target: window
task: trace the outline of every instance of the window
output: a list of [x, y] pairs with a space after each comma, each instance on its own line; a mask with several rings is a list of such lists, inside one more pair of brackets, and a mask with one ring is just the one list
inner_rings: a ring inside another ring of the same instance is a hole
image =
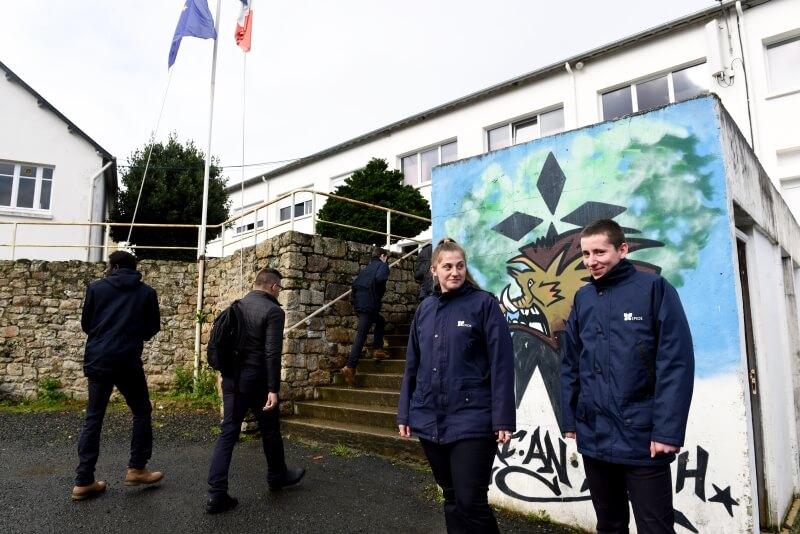
[[408, 185], [419, 185], [430, 181], [432, 168], [440, 164], [448, 163], [457, 159], [457, 141], [452, 141], [405, 156], [401, 157], [401, 170], [405, 176], [404, 183]]
[[487, 147], [489, 151], [501, 149], [509, 146], [527, 142], [545, 136], [561, 132], [564, 128], [564, 120], [563, 107], [539, 114], [520, 121], [506, 124], [487, 130]]
[[250, 223], [236, 227], [235, 232], [237, 234], [253, 230], [255, 226], [256, 227], [261, 228], [264, 224], [264, 220], [259, 220], [256, 224]]
[[800, 45], [800, 35], [791, 39], [769, 45], [766, 48], [769, 77], [769, 83], [771, 91], [777, 93], [796, 89], [800, 89]]
[[[308, 201], [299, 202], [294, 205], [294, 217], [297, 218], [311, 213], [311, 200], [306, 200]], [[292, 218], [292, 206], [290, 205], [279, 209], [279, 221], [285, 221]]]
[[642, 111], [691, 98], [707, 91], [708, 89], [706, 68], [704, 63], [671, 72], [661, 76], [622, 87], [602, 94], [601, 98], [603, 113], [603, 120], [611, 120], [638, 111]]
[[50, 209], [53, 174], [53, 168], [0, 160], [0, 207], [46, 210]]

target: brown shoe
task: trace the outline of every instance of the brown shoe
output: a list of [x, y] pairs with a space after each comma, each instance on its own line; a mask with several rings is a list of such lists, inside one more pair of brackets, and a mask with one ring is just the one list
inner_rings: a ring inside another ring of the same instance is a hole
[[341, 374], [345, 382], [349, 386], [354, 387], [355, 383], [356, 369], [346, 366], [341, 369]]
[[141, 469], [127, 468], [124, 483], [125, 486], [137, 486], [143, 484], [152, 484], [158, 482], [163, 479], [163, 473], [158, 471], [150, 471], [146, 469]]
[[102, 493], [106, 490], [107, 486], [106, 481], [94, 481], [93, 483], [85, 486], [74, 486], [71, 495], [71, 499], [74, 501], [80, 501], [95, 497]]
[[385, 360], [389, 358], [389, 354], [382, 348], [374, 348], [372, 351], [372, 356], [374, 361], [378, 361]]

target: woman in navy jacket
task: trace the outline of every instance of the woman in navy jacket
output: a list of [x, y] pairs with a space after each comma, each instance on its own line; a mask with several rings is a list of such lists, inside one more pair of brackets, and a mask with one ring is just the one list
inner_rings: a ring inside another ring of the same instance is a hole
[[397, 421], [401, 437], [411, 437], [412, 433], [419, 438], [436, 480], [443, 490], [445, 517], [448, 533], [473, 533], [498, 532], [497, 524], [487, 498], [497, 443], [506, 443], [515, 429], [514, 374], [513, 348], [507, 323], [494, 296], [480, 289], [468, 279], [465, 251], [451, 239], [442, 239], [432, 254], [431, 271], [441, 289], [420, 303], [410, 330], [406, 367], [398, 407]]

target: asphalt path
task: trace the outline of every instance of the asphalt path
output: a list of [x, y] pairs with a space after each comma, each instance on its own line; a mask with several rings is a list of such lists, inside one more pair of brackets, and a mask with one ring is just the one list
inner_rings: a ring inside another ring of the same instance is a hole
[[[287, 464], [307, 467], [306, 477], [298, 486], [274, 493], [266, 487], [266, 467], [259, 439], [244, 440], [234, 449], [229, 492], [241, 501], [235, 511], [213, 516], [204, 513], [207, 470], [217, 422], [214, 414], [202, 412], [166, 412], [154, 411], [154, 455], [148, 467], [165, 471], [165, 479], [157, 486], [128, 488], [122, 484], [129, 449], [130, 417], [125, 411], [107, 414], [96, 477], [109, 483], [106, 493], [90, 501], [73, 502], [69, 499], [77, 459], [76, 446], [83, 415], [79, 412], [18, 414], [0, 412], [0, 533], [100, 532], [175, 533], [235, 532], [372, 533], [445, 533], [444, 519], [430, 472], [421, 467], [394, 463], [388, 459], [367, 455], [334, 454], [330, 445], [301, 444], [286, 438]], [[565, 533], [571, 531], [558, 526], [536, 523], [518, 515], [498, 514], [501, 532]]]

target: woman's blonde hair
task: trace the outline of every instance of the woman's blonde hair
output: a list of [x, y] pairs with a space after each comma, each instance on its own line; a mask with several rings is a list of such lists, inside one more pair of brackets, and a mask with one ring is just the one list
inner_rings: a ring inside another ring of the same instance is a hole
[[[439, 255], [445, 252], [457, 252], [461, 254], [464, 260], [466, 267], [467, 261], [467, 255], [465, 250], [453, 239], [449, 237], [445, 237], [438, 242], [436, 248], [433, 250], [431, 260], [431, 266], [437, 266], [439, 259]], [[465, 279], [478, 289], [481, 289], [470, 273], [468, 269], [466, 269]], [[438, 283], [434, 275], [434, 284]]]

